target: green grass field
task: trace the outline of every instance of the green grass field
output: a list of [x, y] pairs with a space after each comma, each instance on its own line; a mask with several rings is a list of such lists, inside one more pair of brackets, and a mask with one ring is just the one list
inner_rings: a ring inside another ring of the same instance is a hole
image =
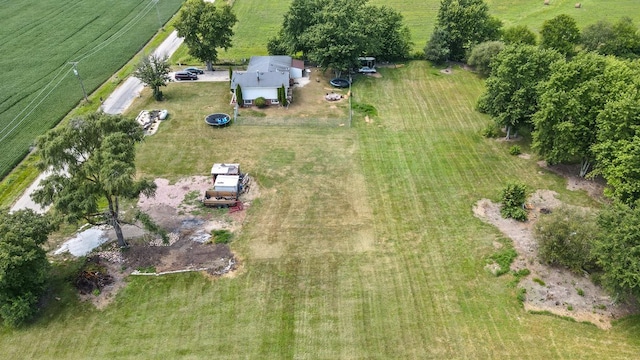
[[30, 0], [17, 2], [2, 1], [0, 15], [0, 70], [0, 155], [0, 179], [27, 153], [35, 138], [60, 121], [83, 97], [80, 83], [73, 73], [69, 61], [78, 61], [78, 69], [86, 90], [89, 94], [109, 78], [144, 46], [160, 27], [159, 18], [163, 22], [175, 13], [183, 1], [177, 0], [160, 1], [156, 9], [149, 0], [126, 1], [122, 0], [97, 2], [49, 0], [37, 1]]
[[[624, 16], [630, 16], [640, 27], [640, 4], [634, 0], [584, 0], [580, 9], [574, 8], [576, 0], [552, 0], [549, 6], [544, 5], [542, 0], [486, 0], [492, 14], [502, 20], [505, 26], [526, 24], [535, 32], [539, 31], [544, 21], [561, 14], [568, 14], [575, 18], [580, 28], [606, 18], [613, 22]], [[288, 9], [290, 1], [262, 0], [234, 0], [233, 5], [234, 11], [240, 20], [235, 29], [232, 48], [227, 51], [221, 51], [219, 57], [221, 62], [235, 61], [255, 55], [267, 55], [266, 46], [268, 39], [275, 36], [280, 28], [283, 16]], [[421, 52], [429, 38], [433, 29], [440, 4], [439, 0], [418, 1], [414, 0], [369, 0], [370, 4], [391, 7], [401, 12], [411, 31], [414, 51]], [[188, 59], [185, 48], [181, 48], [175, 59]]]
[[[562, 179], [538, 169], [534, 159], [528, 160], [508, 155], [508, 144], [482, 138], [478, 133], [488, 120], [474, 111], [474, 101], [484, 88], [481, 79], [456, 67], [452, 75], [445, 75], [422, 61], [396, 69], [381, 69], [382, 79], [362, 78], [354, 89], [357, 101], [374, 105], [380, 114], [368, 123], [357, 117], [351, 128], [247, 126], [213, 129], [204, 125], [203, 114], [227, 107], [226, 84], [172, 84], [165, 91], [171, 118], [139, 148], [138, 162], [141, 175], [172, 178], [207, 173], [212, 161], [236, 161], [259, 180], [261, 196], [250, 209], [242, 231], [231, 245], [243, 261], [236, 275], [212, 281], [198, 274], [147, 278], [133, 277], [111, 305], [101, 312], [76, 301], [68, 289], [52, 294], [59, 297], [36, 323], [24, 329], [0, 333], [0, 358], [131, 359], [165, 358], [348, 359], [550, 358], [613, 359], [635, 358], [640, 351], [640, 317], [622, 319], [610, 331], [549, 316], [527, 314], [517, 302], [509, 274], [498, 279], [484, 270], [486, 258], [494, 252], [493, 241], [507, 242], [497, 230], [472, 216], [471, 206], [482, 197], [496, 198], [506, 181], [518, 178], [531, 187], [557, 190], [562, 200], [573, 204], [594, 205], [583, 192], [567, 192]], [[154, 104], [147, 93], [132, 111]]]

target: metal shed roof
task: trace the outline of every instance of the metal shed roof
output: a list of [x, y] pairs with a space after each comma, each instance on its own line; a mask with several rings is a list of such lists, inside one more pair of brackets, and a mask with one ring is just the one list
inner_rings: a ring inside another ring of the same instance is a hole
[[214, 175], [238, 175], [240, 171], [240, 166], [241, 165], [237, 164], [236, 164], [214, 163], [211, 169], [211, 174]]

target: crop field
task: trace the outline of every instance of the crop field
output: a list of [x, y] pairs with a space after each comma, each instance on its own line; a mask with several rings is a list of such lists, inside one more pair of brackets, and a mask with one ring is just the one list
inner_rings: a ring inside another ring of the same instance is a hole
[[81, 1], [43, 0], [1, 1], [0, 6], [0, 79], [0, 155], [0, 179], [27, 153], [35, 138], [61, 120], [83, 97], [82, 89], [78, 79], [74, 75], [70, 62], [77, 61], [77, 69], [88, 94], [104, 82], [129, 60], [156, 32], [160, 26], [159, 20], [164, 23], [181, 6], [182, 0], [165, 0], [158, 2], [157, 9], [150, 0]]
[[[131, 359], [165, 358], [350, 359], [564, 358], [597, 359], [635, 358], [640, 351], [640, 317], [619, 320], [610, 331], [553, 317], [526, 313], [517, 301], [510, 275], [496, 278], [484, 269], [487, 257], [495, 252], [493, 242], [510, 243], [494, 228], [473, 217], [471, 208], [479, 198], [496, 198], [506, 181], [518, 178], [530, 187], [556, 190], [565, 203], [592, 205], [584, 193], [566, 191], [564, 180], [537, 167], [535, 158], [529, 160], [508, 155], [508, 144], [479, 136], [488, 119], [474, 111], [475, 100], [484, 88], [481, 79], [457, 67], [449, 76], [423, 62], [414, 62], [396, 69], [380, 69], [382, 78], [357, 79], [355, 101], [375, 106], [379, 114], [368, 121], [356, 117], [352, 127], [306, 127], [236, 126], [216, 130], [203, 124], [205, 112], [228, 110], [227, 84], [171, 84], [165, 91], [170, 118], [138, 148], [138, 164], [141, 175], [172, 178], [207, 174], [211, 163], [222, 160], [238, 162], [259, 181], [261, 194], [249, 210], [243, 228], [230, 246], [242, 260], [242, 268], [233, 276], [212, 280], [198, 274], [130, 278], [126, 288], [101, 312], [78, 302], [69, 290], [56, 292], [58, 297], [35, 324], [20, 330], [0, 334], [0, 358]], [[131, 112], [156, 106], [147, 92]]]

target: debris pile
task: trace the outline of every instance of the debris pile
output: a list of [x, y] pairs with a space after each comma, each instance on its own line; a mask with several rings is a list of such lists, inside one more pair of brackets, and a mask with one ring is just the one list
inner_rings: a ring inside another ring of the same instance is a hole
[[115, 281], [112, 276], [108, 274], [107, 269], [101, 265], [99, 256], [93, 256], [88, 258], [84, 267], [77, 276], [74, 284], [81, 294], [85, 295], [93, 293], [97, 291], [99, 292], [106, 286], [111, 284]]

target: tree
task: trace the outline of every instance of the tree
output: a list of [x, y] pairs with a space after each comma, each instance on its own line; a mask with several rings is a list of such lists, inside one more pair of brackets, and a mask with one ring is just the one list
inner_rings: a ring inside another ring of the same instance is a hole
[[145, 84], [152, 88], [154, 98], [157, 102], [163, 100], [163, 95], [159, 88], [162, 86], [166, 86], [166, 84], [170, 79], [169, 75], [170, 67], [166, 57], [160, 57], [153, 55], [147, 57], [143, 57], [141, 61], [138, 65], [133, 75], [139, 79]]
[[615, 92], [616, 96], [609, 99], [597, 117], [597, 141], [592, 148], [596, 161], [594, 173], [601, 175], [607, 181], [606, 195], [630, 206], [635, 204], [640, 198], [640, 174], [637, 169], [640, 159], [640, 69], [627, 62], [618, 61], [615, 67], [607, 68], [613, 75], [607, 77], [607, 82]]
[[244, 101], [242, 91], [241, 86], [238, 84], [235, 89], [236, 101], [237, 104], [242, 107], [244, 105]]
[[322, 10], [324, 2], [316, 0], [293, 0], [287, 12], [284, 16], [282, 27], [277, 38], [272, 40], [280, 44], [278, 47], [273, 46], [275, 43], [270, 42], [272, 50], [279, 50], [276, 52], [269, 51], [272, 55], [285, 54], [292, 54], [302, 52], [304, 59], [311, 49], [310, 45], [303, 39], [304, 34], [309, 28], [317, 23], [316, 15]]
[[450, 50], [448, 44], [449, 35], [445, 29], [440, 27], [436, 27], [429, 40], [425, 48], [424, 47], [425, 58], [430, 61], [436, 64], [441, 64], [445, 62], [449, 59], [450, 55]]
[[[46, 178], [32, 196], [37, 203], [44, 205], [52, 205], [71, 224], [83, 219], [92, 224], [110, 224], [114, 229], [120, 246], [127, 246], [121, 228], [120, 199], [136, 199], [141, 193], [151, 197], [155, 193], [156, 185], [152, 181], [144, 179], [135, 180], [135, 145], [143, 140], [143, 131], [137, 122], [119, 115], [110, 115], [102, 113], [95, 113], [82, 118], [71, 119], [66, 125], [54, 128], [37, 140], [37, 154], [40, 159], [38, 165], [41, 170], [51, 169], [53, 174]], [[108, 206], [100, 206], [106, 202]]]
[[622, 295], [640, 296], [640, 249], [640, 206], [632, 206], [618, 203], [599, 213], [598, 224], [601, 229], [601, 234], [595, 243], [592, 251], [598, 264], [602, 269], [601, 282], [610, 289]]
[[581, 164], [580, 176], [586, 176], [595, 158], [591, 148], [596, 142], [596, 118], [608, 100], [610, 91], [605, 75], [605, 68], [610, 65], [605, 57], [592, 53], [581, 53], [570, 61], [557, 63], [552, 67], [549, 79], [540, 85], [540, 91], [539, 110], [534, 116], [533, 146], [544, 158], [550, 164], [569, 162], [579, 160]]
[[538, 95], [537, 88], [538, 84], [549, 76], [549, 70], [552, 64], [562, 60], [562, 56], [554, 50], [544, 49], [528, 45], [512, 45], [507, 47], [496, 56], [492, 68], [491, 76], [486, 80], [486, 90], [478, 102], [478, 108], [492, 116], [497, 123], [507, 128], [507, 138], [509, 138], [512, 130], [525, 126], [531, 126], [531, 118], [538, 109]]
[[564, 55], [569, 57], [575, 55], [575, 46], [580, 42], [580, 32], [574, 19], [570, 16], [565, 14], [561, 14], [550, 20], [546, 20], [543, 24], [541, 31], [542, 40], [541, 45], [543, 48], [554, 49]]
[[499, 20], [489, 15], [489, 8], [483, 0], [442, 0], [440, 6], [434, 31], [435, 34], [437, 30], [441, 33], [437, 36], [448, 35], [445, 39], [432, 37], [429, 41], [425, 49], [439, 49], [439, 44], [429, 44], [433, 41], [444, 41], [447, 45], [446, 47], [449, 51], [449, 60], [462, 61], [466, 56], [467, 51], [474, 45], [489, 40], [498, 40], [499, 36], [499, 31], [502, 24]]
[[35, 213], [30, 210], [21, 210], [11, 214], [6, 210], [0, 210], [0, 316], [5, 324], [9, 326], [14, 326], [19, 324], [33, 316], [37, 310], [37, 303], [39, 298], [45, 290], [48, 276], [49, 263], [44, 249], [40, 246], [46, 242], [49, 234], [55, 229], [55, 225], [46, 217]]
[[515, 25], [517, 26], [512, 26], [505, 29], [502, 32], [501, 40], [507, 45], [519, 44], [530, 45], [537, 45], [536, 35], [525, 25]]
[[366, 0], [328, 0], [322, 10], [315, 14], [315, 22], [301, 36], [301, 41], [307, 42], [309, 49], [309, 58], [325, 70], [329, 68], [334, 69], [337, 78], [342, 72], [358, 66], [357, 58], [367, 51], [370, 47], [368, 43], [369, 39], [365, 30], [366, 26], [364, 13]]
[[231, 47], [231, 41], [234, 33], [232, 29], [237, 21], [237, 18], [229, 5], [217, 6], [210, 2], [204, 2], [204, 0], [188, 0], [181, 10], [175, 23], [175, 27], [178, 32], [178, 36], [183, 37], [191, 55], [205, 62], [208, 70], [213, 70], [212, 63], [218, 60], [218, 48], [222, 48], [226, 50]]
[[267, 46], [270, 54], [295, 53], [302, 52], [303, 57], [310, 59], [324, 69], [333, 68], [337, 77], [342, 72], [358, 66], [358, 57], [364, 55], [375, 56], [382, 60], [393, 60], [406, 58], [411, 48], [409, 29], [402, 23], [403, 19], [400, 13], [388, 7], [379, 7], [368, 5], [366, 0], [294, 0], [284, 18], [282, 27], [277, 37], [270, 39]]
[[603, 55], [612, 55], [627, 58], [635, 58], [640, 52], [640, 35], [637, 28], [629, 17], [624, 17], [615, 24], [610, 23], [609, 21], [603, 20], [585, 27], [581, 35], [581, 43], [586, 51], [593, 51]]
[[386, 6], [367, 6], [363, 14], [369, 17], [369, 20], [365, 22], [366, 29], [365, 30], [368, 37], [369, 49], [365, 50], [365, 54], [376, 56], [377, 60], [388, 61], [400, 60], [408, 58], [412, 46], [410, 30], [404, 23], [402, 14], [396, 10]]
[[500, 41], [487, 41], [479, 44], [473, 47], [471, 54], [468, 60], [468, 64], [474, 67], [480, 74], [484, 76], [488, 76], [491, 72], [491, 63], [494, 57], [498, 55], [504, 48], [504, 44]]
[[597, 269], [592, 253], [592, 248], [599, 232], [594, 213], [577, 208], [561, 207], [556, 209], [550, 214], [540, 217], [534, 226], [534, 236], [538, 244], [540, 260], [548, 264], [558, 266], [564, 266], [576, 274], [581, 274], [585, 271], [592, 271]]

